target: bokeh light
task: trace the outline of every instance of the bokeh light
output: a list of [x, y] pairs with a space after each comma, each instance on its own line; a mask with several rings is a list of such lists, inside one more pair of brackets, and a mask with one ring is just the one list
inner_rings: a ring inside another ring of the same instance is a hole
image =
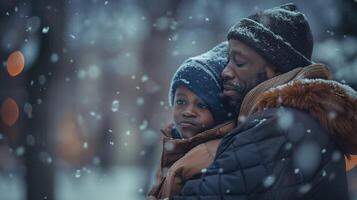
[[2, 103], [1, 110], [1, 116], [2, 120], [6, 125], [10, 126], [14, 125], [17, 120], [18, 120], [19, 114], [19, 109], [17, 104], [14, 99], [10, 98], [8, 98]]
[[16, 76], [22, 72], [24, 68], [25, 64], [25, 60], [24, 56], [21, 51], [16, 51], [12, 53], [11, 53], [9, 57], [8, 56], [7, 65], [7, 70], [10, 76]]

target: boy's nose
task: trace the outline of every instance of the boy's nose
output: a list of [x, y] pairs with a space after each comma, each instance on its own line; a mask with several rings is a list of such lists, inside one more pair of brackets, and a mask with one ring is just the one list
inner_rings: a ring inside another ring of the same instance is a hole
[[196, 115], [196, 113], [194, 111], [192, 106], [187, 106], [186, 108], [182, 113], [183, 116], [186, 117], [195, 117]]

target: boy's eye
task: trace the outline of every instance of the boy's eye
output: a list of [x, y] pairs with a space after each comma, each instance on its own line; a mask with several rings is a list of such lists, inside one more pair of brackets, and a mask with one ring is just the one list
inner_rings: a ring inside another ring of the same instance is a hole
[[208, 109], [208, 105], [204, 103], [200, 102], [202, 103], [198, 103], [198, 107], [201, 109]]
[[178, 105], [184, 105], [185, 103], [185, 101], [180, 99], [178, 99], [174, 102]]

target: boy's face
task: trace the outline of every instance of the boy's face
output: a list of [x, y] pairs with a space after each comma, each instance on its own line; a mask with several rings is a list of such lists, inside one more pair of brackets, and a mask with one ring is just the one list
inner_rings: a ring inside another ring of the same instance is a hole
[[187, 88], [182, 86], [180, 86], [176, 89], [174, 101], [175, 100], [173, 108], [174, 110], [174, 122], [177, 129], [181, 134], [183, 138], [188, 138], [193, 136], [210, 128], [214, 125], [214, 119], [212, 114], [207, 105], [197, 96]]

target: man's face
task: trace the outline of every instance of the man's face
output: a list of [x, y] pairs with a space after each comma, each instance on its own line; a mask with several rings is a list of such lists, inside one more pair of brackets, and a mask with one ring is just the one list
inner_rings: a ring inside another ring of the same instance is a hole
[[207, 105], [197, 96], [190, 90], [185, 87], [181, 86], [176, 89], [174, 100], [174, 104], [173, 109], [175, 127], [182, 136], [183, 138], [187, 138], [195, 136], [195, 135], [204, 131], [210, 128], [214, 125], [214, 119], [212, 114]]
[[260, 83], [274, 76], [273, 67], [268, 64], [265, 59], [261, 56], [253, 49], [242, 42], [234, 39], [229, 40], [228, 54], [229, 52], [228, 58], [229, 60], [227, 65], [224, 69], [221, 74], [223, 81], [224, 90], [223, 92], [224, 96], [228, 98], [229, 103], [233, 106], [239, 111], [240, 106], [245, 96], [249, 91]]

